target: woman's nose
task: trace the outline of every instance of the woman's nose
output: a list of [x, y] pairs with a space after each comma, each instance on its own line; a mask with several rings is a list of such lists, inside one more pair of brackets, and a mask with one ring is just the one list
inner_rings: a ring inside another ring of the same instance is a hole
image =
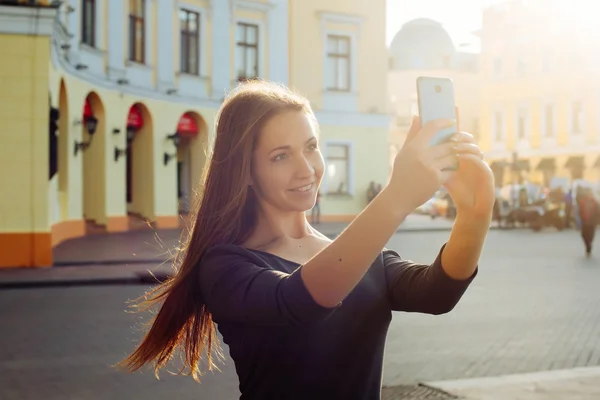
[[304, 156], [303, 156], [298, 159], [298, 161], [296, 169], [296, 174], [300, 177], [302, 178], [312, 176], [314, 173], [314, 168], [312, 164], [308, 158]]

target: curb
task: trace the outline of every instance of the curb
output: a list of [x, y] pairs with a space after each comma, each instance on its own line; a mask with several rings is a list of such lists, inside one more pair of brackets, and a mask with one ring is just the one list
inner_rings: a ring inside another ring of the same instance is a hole
[[499, 386], [536, 382], [570, 380], [585, 377], [600, 377], [600, 367], [575, 367], [577, 368], [542, 371], [517, 374], [510, 374], [495, 376], [475, 378], [466, 378], [462, 379], [424, 382], [419, 384], [451, 393], [454, 390], [461, 390], [473, 388], [491, 388]]
[[84, 277], [60, 278], [43, 280], [34, 278], [29, 280], [25, 279], [12, 281], [0, 282], [0, 290], [5, 289], [51, 288], [57, 288], [89, 286], [133, 285], [151, 285], [163, 282], [169, 277], [169, 274], [161, 272], [154, 272], [154, 276], [149, 273], [140, 272], [132, 274], [114, 277]]
[[160, 259], [158, 258], [154, 259], [137, 259], [121, 260], [117, 259], [107, 260], [89, 260], [56, 262], [51, 267], [65, 267], [82, 266], [105, 265], [111, 265], [134, 264], [159, 264], [164, 263], [168, 261], [168, 259]]

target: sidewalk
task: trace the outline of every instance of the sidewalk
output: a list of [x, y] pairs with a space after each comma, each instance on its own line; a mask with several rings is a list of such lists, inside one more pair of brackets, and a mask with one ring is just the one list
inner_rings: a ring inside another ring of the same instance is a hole
[[[116, 284], [142, 284], [156, 281], [149, 272], [152, 272], [162, 279], [171, 272], [171, 260], [181, 236], [181, 230], [177, 229], [154, 231], [148, 229], [121, 233], [103, 234], [95, 234], [61, 243], [53, 250], [54, 266], [50, 268], [40, 268], [0, 269], [0, 288], [23, 288], [27, 287]], [[410, 215], [397, 232], [448, 231], [452, 228], [453, 221], [442, 219], [431, 220], [428, 216]], [[348, 224], [342, 223], [324, 223], [315, 226], [319, 231], [332, 238], [344, 230]]]
[[465, 379], [450, 381], [429, 382], [424, 385], [440, 390], [466, 400], [600, 400], [600, 367], [585, 367], [566, 370], [559, 370], [485, 378]]
[[[54, 250], [54, 266], [64, 266], [106, 264], [158, 263], [170, 259], [172, 254], [180, 239], [181, 230], [177, 229], [155, 231], [143, 230], [120, 233], [90, 235], [85, 237], [67, 241], [58, 245]], [[399, 232], [433, 231], [448, 230], [452, 229], [453, 221], [445, 219], [439, 219], [431, 220], [428, 216], [410, 215], [399, 228]], [[323, 234], [333, 238], [346, 228], [347, 223], [323, 223], [314, 226]]]

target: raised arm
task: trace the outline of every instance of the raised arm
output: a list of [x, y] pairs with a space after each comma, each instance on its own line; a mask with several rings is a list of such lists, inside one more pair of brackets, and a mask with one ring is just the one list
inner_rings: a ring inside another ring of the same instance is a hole
[[383, 261], [387, 283], [388, 294], [392, 311], [418, 312], [437, 315], [449, 312], [454, 308], [476, 275], [476, 269], [468, 279], [461, 280], [450, 277], [442, 265], [442, 258], [445, 251], [446, 244], [431, 265], [419, 264], [401, 258], [396, 252], [389, 250], [383, 251]]
[[354, 220], [336, 239], [301, 268], [302, 277], [308, 291], [317, 303], [326, 307], [333, 307], [340, 303], [359, 282], [400, 224], [409, 213], [432, 196], [442, 183], [443, 176], [442, 170], [454, 166], [457, 154], [471, 149], [452, 142], [433, 147], [428, 146], [429, 139], [443, 127], [451, 125], [453, 121], [433, 121], [420, 130], [414, 127], [419, 125], [413, 123], [405, 144], [396, 157], [390, 181], [382, 191]]

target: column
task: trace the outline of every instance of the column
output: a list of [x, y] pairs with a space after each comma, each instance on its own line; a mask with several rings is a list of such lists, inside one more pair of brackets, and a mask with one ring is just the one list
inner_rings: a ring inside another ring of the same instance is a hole
[[269, 80], [289, 85], [289, 9], [288, 0], [272, 0], [274, 7], [269, 11], [268, 18], [268, 62]]
[[157, 82], [158, 90], [163, 92], [174, 87], [175, 64], [173, 47], [174, 39], [173, 35], [175, 27], [174, 26], [173, 12], [174, 8], [173, 0], [161, 0], [157, 2], [157, 48], [158, 52], [157, 61]]
[[211, 98], [218, 100], [222, 99], [231, 86], [231, 58], [230, 54], [231, 46], [231, 30], [232, 18], [230, 1], [218, 0], [211, 0], [212, 14], [212, 49]]
[[108, 19], [110, 26], [108, 30], [108, 41], [107, 45], [108, 57], [108, 76], [110, 80], [114, 80], [125, 77], [125, 46], [128, 36], [125, 30], [125, 8], [128, 3], [125, 3], [121, 0], [108, 0]]

